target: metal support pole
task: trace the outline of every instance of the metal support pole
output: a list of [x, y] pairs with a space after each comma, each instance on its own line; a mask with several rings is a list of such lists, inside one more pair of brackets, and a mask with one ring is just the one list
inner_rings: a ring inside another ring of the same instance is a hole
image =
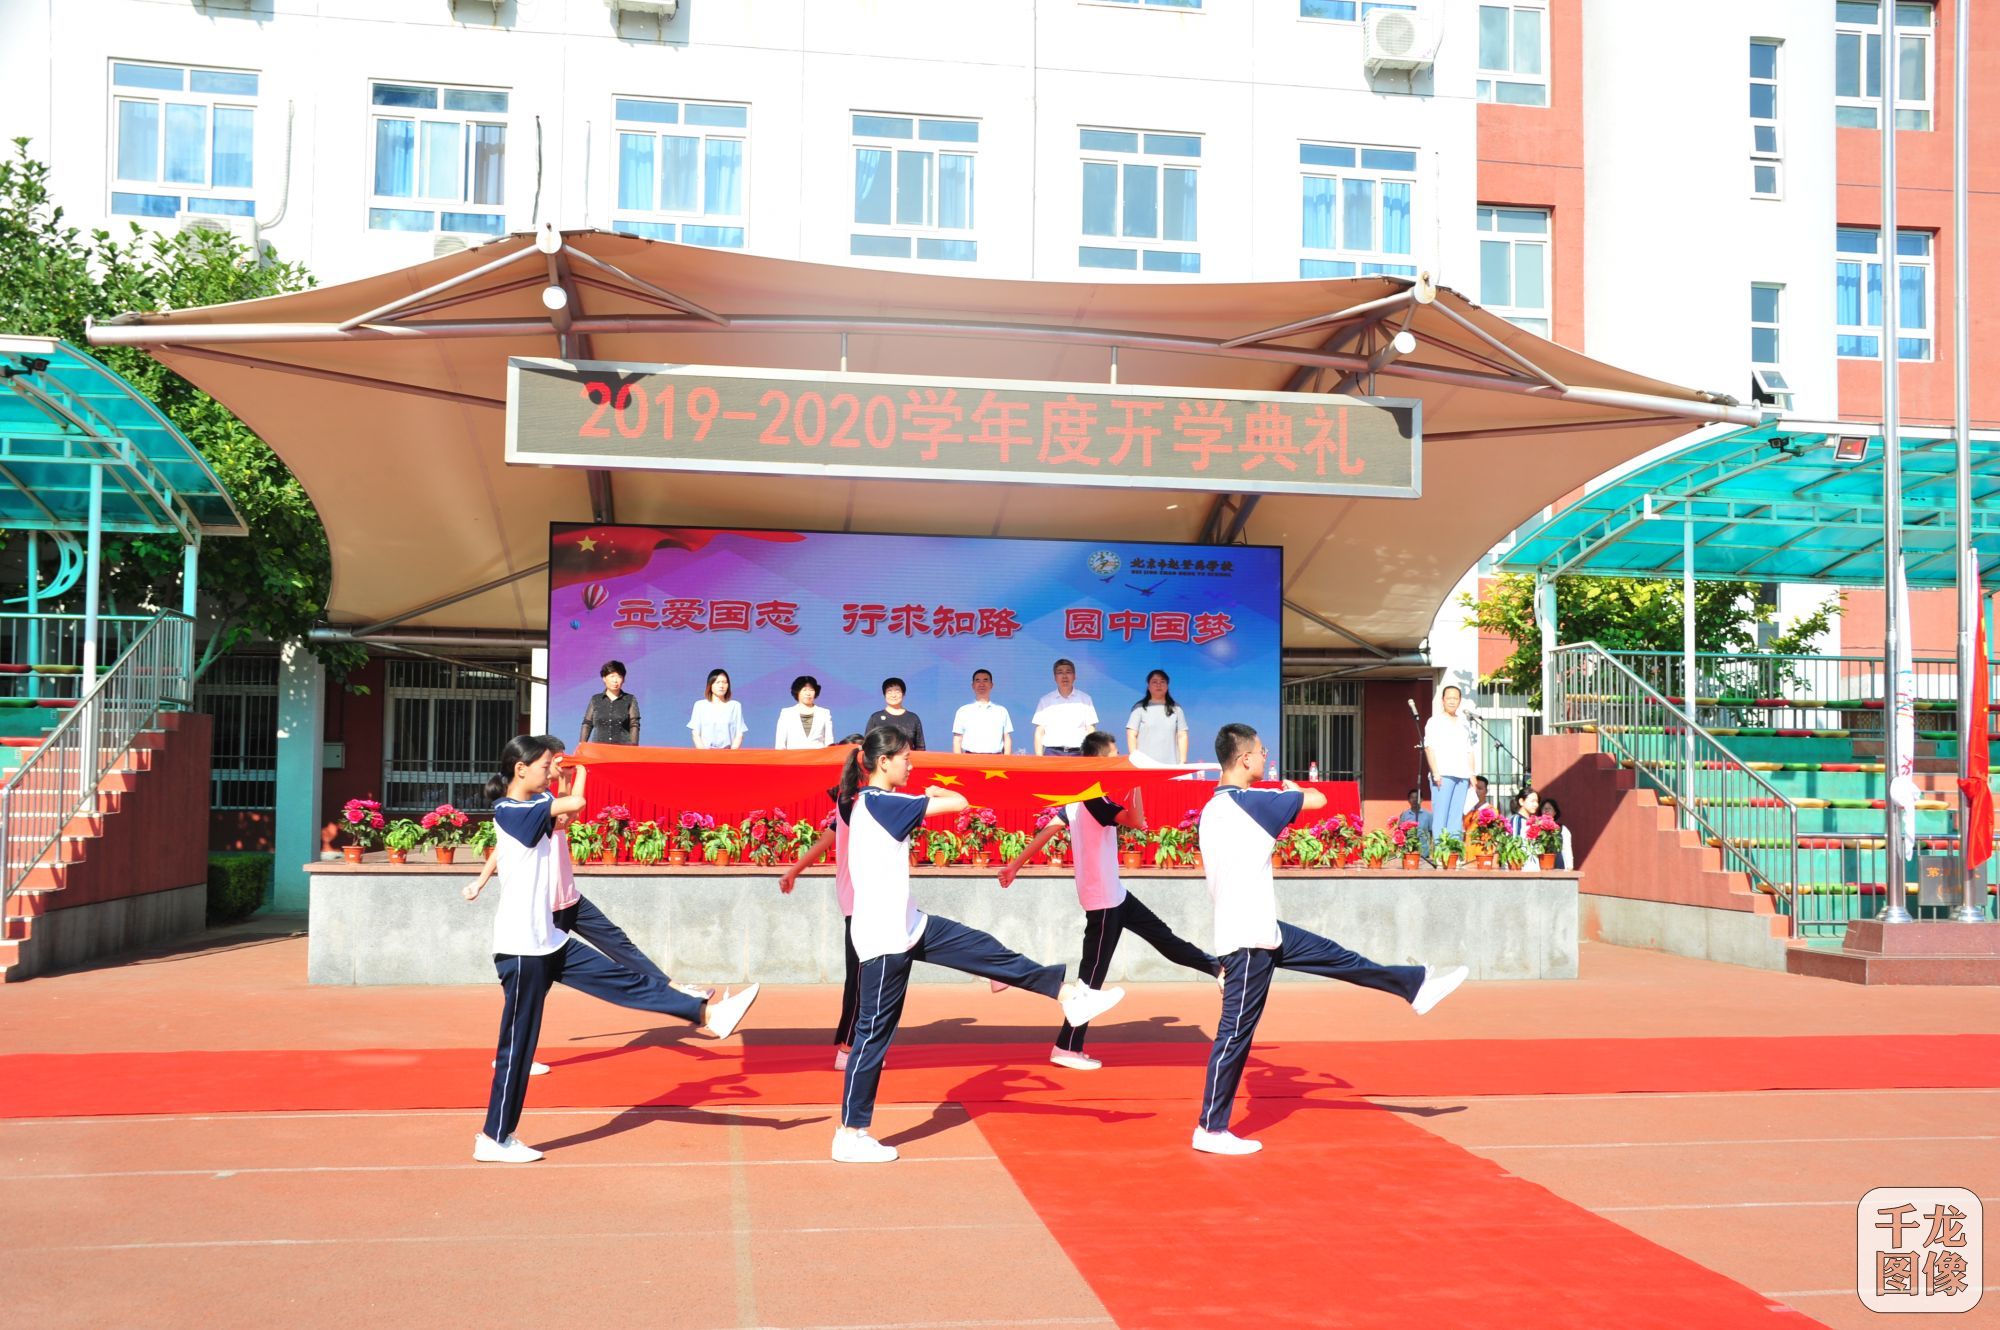
[[85, 577], [85, 600], [79, 704], [85, 711], [79, 722], [80, 780], [92, 782], [98, 769], [97, 714], [95, 707], [83, 705], [95, 686], [98, 664], [102, 529], [103, 466], [91, 466]]
[[184, 549], [182, 580], [182, 612], [190, 621], [184, 640], [186, 648], [183, 658], [179, 663], [183, 684], [188, 700], [192, 701], [195, 632], [193, 622], [197, 614], [200, 535], [197, 529]]
[[[1881, 175], [1882, 313], [1883, 497], [1884, 674], [1883, 747], [1885, 776], [1893, 787], [1903, 758], [1895, 712], [1896, 673], [1902, 631], [1894, 583], [1901, 565], [1901, 466], [1899, 417], [1900, 263], [1897, 226], [1896, 117], [1897, 67], [1896, 4], [1881, 5]], [[1884, 909], [1878, 919], [1884, 923], [1910, 922], [1906, 893], [1908, 847], [1903, 842], [1900, 813], [1893, 798], [1885, 798], [1886, 854]]]
[[1552, 734], [1556, 718], [1552, 710], [1556, 661], [1554, 653], [1560, 642], [1555, 580], [1538, 576], [1535, 593], [1535, 608], [1541, 646], [1541, 701], [1543, 716], [1543, 732]]
[[1692, 520], [1684, 518], [1682, 583], [1683, 615], [1682, 705], [1686, 724], [1683, 731], [1684, 795], [1681, 801], [1682, 825], [1691, 829], [1695, 824], [1694, 811], [1695, 750], [1693, 727], [1696, 722], [1695, 698], [1698, 690], [1696, 675], [1696, 607], [1694, 577], [1694, 540]]
[[[1968, 170], [1969, 2], [1953, 5], [1954, 43], [1953, 86], [1953, 251], [1954, 263], [1953, 348], [1957, 558], [1959, 586], [1957, 647], [1959, 687], [1958, 727], [1960, 775], [1965, 776], [1974, 734], [1965, 692], [1973, 670], [1987, 670], [1987, 661], [1975, 658], [1976, 626], [1983, 607], [1979, 562], [1971, 546], [1971, 483], [1969, 424], [1969, 273]], [[1963, 897], [1951, 916], [1956, 922], [1984, 922], [1984, 868], [1978, 873], [1962, 870]], [[1970, 802], [1962, 791], [1957, 805], [1961, 866], [1969, 849]]]
[[42, 634], [39, 616], [41, 583], [39, 572], [39, 533], [31, 529], [27, 535], [26, 564], [26, 604], [29, 617], [27, 639], [27, 663], [30, 667], [28, 678], [28, 697], [37, 700], [41, 694], [41, 679], [35, 667], [42, 663]]

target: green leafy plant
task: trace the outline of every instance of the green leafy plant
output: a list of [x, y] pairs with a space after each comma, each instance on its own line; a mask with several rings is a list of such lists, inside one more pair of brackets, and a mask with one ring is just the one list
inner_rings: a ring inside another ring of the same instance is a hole
[[941, 867], [956, 860], [964, 849], [964, 842], [953, 832], [946, 828], [928, 829], [924, 853], [933, 865]]
[[1152, 839], [1155, 850], [1155, 864], [1161, 867], [1174, 867], [1187, 863], [1190, 859], [1195, 834], [1179, 826], [1162, 826], [1153, 831]]
[[744, 832], [739, 825], [719, 819], [715, 825], [704, 829], [701, 834], [701, 843], [705, 858], [718, 862], [724, 854], [735, 857], [740, 854], [745, 844]]
[[426, 840], [426, 832], [422, 825], [414, 819], [400, 818], [390, 822], [384, 836], [384, 843], [387, 849], [405, 854], [423, 846]]
[[597, 823], [579, 819], [571, 822], [568, 828], [568, 835], [572, 858], [579, 862], [589, 862], [601, 853], [603, 841], [602, 830]]
[[792, 823], [788, 830], [788, 841], [791, 853], [796, 857], [801, 857], [815, 846], [821, 833], [815, 823], [808, 819], [801, 819]]
[[656, 821], [648, 820], [639, 823], [632, 829], [630, 848], [633, 861], [642, 865], [656, 865], [664, 857], [667, 841], [666, 833]]
[[219, 852], [208, 855], [206, 910], [209, 924], [222, 924], [234, 922], [252, 914], [262, 905], [271, 880], [274, 855], [260, 852]]
[[1378, 864], [1388, 857], [1398, 852], [1397, 845], [1386, 828], [1378, 827], [1364, 831], [1361, 842], [1362, 856], [1372, 865]]
[[1431, 850], [1431, 857], [1433, 861], [1441, 864], [1451, 858], [1463, 856], [1465, 848], [1462, 837], [1457, 833], [1446, 831], [1438, 834], [1433, 840]]
[[474, 849], [482, 852], [492, 850], [497, 844], [497, 824], [490, 819], [475, 823], [468, 839], [468, 844]]
[[1496, 864], [1502, 869], [1517, 870], [1524, 866], [1529, 856], [1528, 846], [1521, 837], [1511, 832], [1502, 831], [1493, 839], [1492, 848]]
[[1301, 867], [1316, 867], [1324, 865], [1330, 857], [1330, 847], [1310, 828], [1294, 827], [1288, 829], [1279, 839], [1277, 844], [1287, 859]]
[[1024, 831], [1004, 830], [998, 834], [997, 843], [1000, 855], [1003, 861], [1011, 861], [1019, 856], [1026, 848], [1032, 837]]
[[1147, 832], [1138, 828], [1120, 825], [1117, 832], [1118, 846], [1121, 853], [1143, 852], [1150, 839]]

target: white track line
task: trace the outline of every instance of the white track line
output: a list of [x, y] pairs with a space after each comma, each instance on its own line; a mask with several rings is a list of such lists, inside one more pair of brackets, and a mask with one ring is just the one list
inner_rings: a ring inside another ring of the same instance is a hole
[[1923, 1087], [1870, 1089], [1852, 1088], [1687, 1091], [1638, 1091], [1583, 1094], [1556, 1093], [1505, 1095], [1418, 1095], [1372, 1094], [1359, 1096], [1370, 1101], [1384, 1100], [1399, 1103], [1454, 1103], [1475, 1098], [1482, 1103], [1519, 1102], [1565, 1104], [1581, 1102], [1629, 1102], [1635, 1099], [1657, 1100], [1678, 1099], [1744, 1098], [1755, 1096], [1761, 1100], [1774, 1097], [1939, 1094], [2000, 1095], [2000, 1087]]
[[1867, 1137], [1673, 1140], [1645, 1141], [1480, 1144], [1459, 1143], [1463, 1149], [1475, 1151], [1625, 1149], [1823, 1144], [1839, 1143], [1874, 1144], [1901, 1142], [1964, 1142], [2000, 1140], [2000, 1135], [1915, 1135], [1911, 1136]]
[[[1586, 1207], [1597, 1214], [1692, 1211], [1724, 1209], [1779, 1208], [1822, 1208], [1831, 1207], [1858, 1208], [1859, 1198], [1835, 1200], [1782, 1201], [1774, 1202], [1724, 1202]], [[1978, 1198], [1983, 1202], [2000, 1201], [2000, 1197], [1983, 1196]]]
[[[687, 1229], [663, 1231], [618, 1231], [591, 1233], [481, 1233], [477, 1234], [197, 1240], [14, 1247], [16, 1252], [42, 1254], [198, 1249], [295, 1248], [370, 1245], [410, 1245], [468, 1243], [484, 1245], [510, 1241], [540, 1243], [555, 1241], [595, 1243], [622, 1240], [686, 1239], [689, 1235]], [[865, 1226], [765, 1227], [742, 1231], [754, 1233], [808, 1235], [954, 1231], [1043, 1230], [1044, 1224], [1024, 1223], [959, 1223]]]
[[[498, 1170], [483, 1162], [320, 1166], [259, 1167], [55, 1173], [0, 1175], [0, 1183], [76, 1181], [105, 1179], [193, 1177], [222, 1179], [239, 1176], [386, 1173], [459, 1171], [518, 1172], [507, 1168]], [[795, 1166], [832, 1166], [835, 1161], [823, 1156], [814, 1158], [733, 1160], [557, 1162], [544, 1161], [536, 1173], [560, 1170], [717, 1168]], [[904, 1157], [910, 1164], [1000, 1163], [995, 1155]]]
[[[1837, 1296], [1851, 1298], [1857, 1297], [1857, 1290], [1853, 1288], [1838, 1289], [1784, 1291], [1778, 1292], [1763, 1292], [1759, 1295], [1769, 1298], [1785, 1300], [1805, 1298]], [[2000, 1292], [2000, 1285], [1987, 1285], [1982, 1287], [1982, 1292]]]
[[[476, 1115], [483, 1110], [475, 1107], [462, 1109], [279, 1111], [240, 1113], [93, 1115], [68, 1117], [0, 1118], [0, 1129], [13, 1126], [32, 1126], [98, 1124], [109, 1125], [166, 1122], [220, 1122], [451, 1117], [458, 1118]], [[711, 1107], [649, 1106], [622, 1108], [616, 1106], [528, 1109], [523, 1118], [561, 1117], [682, 1116], [707, 1121], [722, 1113], [751, 1114], [831, 1113], [834, 1104], [773, 1105], [719, 1102]], [[934, 1104], [906, 1103], [876, 1106], [875, 1112], [934, 1112], [943, 1108], [964, 1109], [958, 1101], [943, 1101]]]

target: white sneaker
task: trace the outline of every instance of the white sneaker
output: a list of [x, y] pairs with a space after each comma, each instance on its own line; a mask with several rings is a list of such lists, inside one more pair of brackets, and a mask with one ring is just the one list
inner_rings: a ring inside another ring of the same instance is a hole
[[831, 1157], [835, 1162], [854, 1163], [878, 1163], [895, 1161], [899, 1156], [897, 1149], [877, 1141], [864, 1130], [851, 1132], [843, 1129], [836, 1131], [832, 1144]]
[[1118, 1004], [1124, 996], [1123, 988], [1093, 989], [1079, 983], [1073, 996], [1060, 1000], [1064, 1016], [1071, 1027], [1083, 1027]]
[[716, 1039], [727, 1038], [735, 1029], [757, 996], [761, 985], [753, 983], [731, 997], [726, 990], [722, 999], [709, 1002], [707, 1026]]
[[836, 1051], [833, 1061], [833, 1068], [837, 1071], [844, 1071], [847, 1067], [849, 1059], [849, 1050], [840, 1047]]
[[1427, 964], [1424, 980], [1411, 1004], [1418, 1015], [1425, 1014], [1463, 983], [1469, 975], [1468, 967], [1461, 965], [1440, 972]]
[[1058, 1047], [1052, 1050], [1049, 1061], [1053, 1064], [1081, 1071], [1093, 1071], [1101, 1068], [1101, 1061], [1081, 1053], [1065, 1050]]
[[995, 993], [1005, 992], [1011, 986], [999, 980], [994, 979], [990, 979], [989, 984], [991, 991]]
[[523, 1163], [536, 1161], [544, 1158], [543, 1153], [522, 1143], [516, 1135], [510, 1135], [504, 1144], [495, 1142], [482, 1133], [475, 1137], [474, 1160], [480, 1162]]
[[[549, 1065], [537, 1061], [531, 1063], [530, 1076], [547, 1075], [550, 1070]], [[497, 1058], [491, 1063], [492, 1069], [497, 1069]]]
[[1243, 1155], [1254, 1154], [1262, 1149], [1262, 1142], [1241, 1138], [1228, 1131], [1211, 1132], [1198, 1128], [1193, 1131], [1192, 1145], [1195, 1150], [1220, 1155]]

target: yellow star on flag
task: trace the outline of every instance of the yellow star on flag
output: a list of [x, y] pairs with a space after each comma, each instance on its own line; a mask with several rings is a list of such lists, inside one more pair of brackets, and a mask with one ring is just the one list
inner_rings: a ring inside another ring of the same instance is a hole
[[948, 786], [958, 786], [961, 782], [959, 777], [947, 774], [941, 774], [934, 778], [937, 784]]
[[1094, 782], [1088, 788], [1078, 793], [1055, 795], [1038, 793], [1035, 797], [1051, 805], [1061, 805], [1087, 801], [1093, 798], [1107, 797], [1106, 793], [1099, 782]]
[[1008, 772], [1004, 770], [982, 770], [980, 774], [987, 779], [1004, 780], [1009, 778]]
[[579, 550], [586, 552], [594, 551], [596, 547], [596, 543], [593, 538], [586, 536], [579, 541]]

